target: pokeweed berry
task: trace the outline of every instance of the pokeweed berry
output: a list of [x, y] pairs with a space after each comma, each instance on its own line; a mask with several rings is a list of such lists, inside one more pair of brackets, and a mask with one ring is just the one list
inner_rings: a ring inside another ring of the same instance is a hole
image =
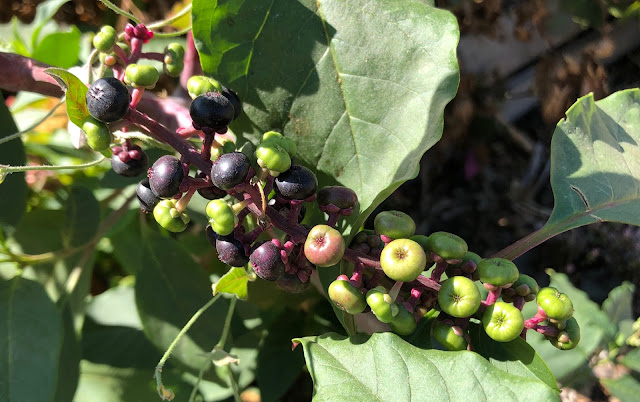
[[257, 276], [268, 281], [276, 281], [281, 278], [285, 271], [285, 266], [281, 258], [280, 250], [276, 245], [271, 242], [265, 242], [257, 247], [250, 255], [250, 261]]
[[412, 334], [415, 330], [417, 326], [416, 320], [413, 314], [407, 310], [404, 306], [400, 305], [398, 307], [399, 311], [392, 321], [388, 323], [392, 331], [396, 334], [406, 336]]
[[153, 165], [150, 170], [150, 186], [152, 191], [160, 198], [169, 198], [173, 197], [179, 193], [180, 186], [185, 176], [183, 165], [181, 161], [172, 155], [166, 155], [159, 158]]
[[212, 78], [200, 75], [193, 75], [187, 82], [187, 90], [191, 98], [194, 99], [198, 96], [204, 94], [208, 92], [222, 92], [223, 88], [221, 84], [216, 80]]
[[233, 106], [229, 100], [219, 92], [207, 92], [198, 96], [192, 101], [189, 112], [195, 128], [210, 128], [216, 130], [227, 126], [233, 119], [235, 115], [235, 111]]
[[181, 232], [185, 230], [190, 220], [188, 215], [177, 210], [176, 207], [177, 200], [173, 199], [168, 200], [162, 200], [154, 207], [153, 214], [155, 219], [159, 225], [171, 232]]
[[453, 327], [442, 321], [435, 320], [432, 326], [432, 332], [433, 338], [445, 348], [450, 351], [457, 351], [466, 350], [468, 346], [467, 341], [462, 334], [462, 329], [459, 327]]
[[572, 302], [566, 294], [559, 292], [556, 288], [550, 287], [541, 288], [537, 295], [537, 305], [544, 310], [548, 318], [559, 321], [567, 320], [572, 316], [574, 311]]
[[245, 265], [249, 262], [249, 259], [246, 255], [244, 245], [233, 236], [229, 235], [230, 236], [217, 236], [215, 243], [216, 250], [218, 254], [218, 258], [224, 263], [233, 267], [241, 267]]
[[374, 226], [375, 232], [393, 239], [410, 238], [415, 232], [415, 223], [411, 217], [405, 213], [400, 211], [383, 211], [376, 216], [374, 220]]
[[290, 274], [285, 272], [276, 282], [277, 285], [284, 290], [289, 293], [300, 293], [304, 291], [309, 288], [310, 281], [302, 282], [298, 276], [294, 274]]
[[150, 65], [130, 64], [126, 67], [124, 80], [126, 84], [139, 88], [153, 89], [155, 86], [159, 78], [159, 74], [156, 68]]
[[426, 248], [427, 250], [436, 254], [446, 260], [460, 260], [464, 258], [468, 251], [467, 243], [461, 238], [454, 234], [446, 232], [434, 232], [427, 237]]
[[261, 142], [256, 149], [255, 154], [259, 166], [269, 170], [272, 176], [277, 176], [281, 173], [290, 169], [291, 165], [291, 158], [284, 148], [274, 141]]
[[348, 209], [355, 208], [358, 202], [357, 194], [352, 190], [346, 187], [340, 186], [326, 186], [318, 190], [317, 195], [317, 202], [319, 206], [324, 206], [333, 205], [343, 210]]
[[329, 298], [335, 303], [337, 307], [346, 312], [353, 315], [361, 313], [366, 308], [367, 304], [365, 299], [365, 295], [361, 291], [348, 281], [341, 279], [337, 279], [329, 285], [328, 292]]
[[335, 229], [326, 225], [317, 225], [311, 229], [305, 242], [304, 247], [304, 253], [308, 260], [313, 264], [320, 267], [326, 267], [336, 265], [343, 257], [345, 250], [345, 241], [341, 234]]
[[527, 275], [523, 274], [519, 274], [518, 278], [511, 287], [516, 293], [517, 295], [525, 297], [525, 301], [531, 301], [535, 299], [539, 291], [539, 287], [535, 279]]
[[184, 67], [184, 63], [183, 60], [185, 52], [183, 46], [178, 43], [172, 43], [165, 47], [164, 52], [164, 72], [168, 75], [172, 77], [179, 77]]
[[268, 143], [272, 142], [277, 144], [285, 150], [292, 157], [296, 154], [297, 150], [297, 145], [290, 138], [286, 137], [280, 133], [275, 131], [269, 131], [264, 133], [262, 137], [261, 143]]
[[222, 89], [221, 91], [222, 95], [226, 97], [234, 108], [234, 115], [233, 120], [237, 119], [241, 115], [242, 111], [242, 103], [236, 92], [222, 85]]
[[234, 228], [238, 224], [238, 219], [230, 205], [222, 199], [217, 199], [209, 202], [206, 207], [205, 211], [212, 229], [219, 235], [226, 236], [232, 233]]
[[313, 172], [305, 167], [300, 165], [292, 165], [289, 170], [279, 175], [274, 182], [274, 189], [277, 195], [288, 200], [304, 200], [315, 194], [318, 184], [317, 178]]
[[563, 350], [570, 350], [575, 348], [578, 344], [581, 338], [580, 328], [575, 318], [576, 317], [571, 317], [564, 322], [564, 327], [558, 335], [557, 337], [546, 337], [554, 347]]
[[469, 317], [477, 311], [481, 303], [481, 294], [473, 281], [463, 276], [454, 276], [443, 282], [438, 293], [438, 303], [444, 312], [454, 317], [463, 318]]
[[398, 239], [392, 241], [384, 247], [380, 256], [380, 263], [385, 274], [391, 279], [396, 281], [409, 282], [415, 280], [424, 270], [426, 266], [426, 255], [420, 244], [408, 239]]
[[92, 84], [87, 93], [86, 98], [87, 108], [90, 114], [96, 119], [103, 122], [113, 122], [122, 119], [128, 111], [131, 98], [128, 90], [122, 82], [115, 78], [111, 77], [98, 79]]
[[145, 152], [137, 145], [131, 145], [127, 151], [122, 150], [120, 147], [115, 147], [111, 162], [113, 170], [118, 174], [127, 177], [134, 177], [139, 175], [143, 172], [147, 170], [148, 164], [148, 158]]
[[518, 269], [512, 261], [502, 258], [491, 258], [489, 259], [484, 259], [478, 263], [477, 268], [480, 281], [487, 284], [497, 287], [509, 287], [518, 279], [519, 273]]
[[399, 310], [398, 306], [397, 306], [383, 287], [377, 287], [368, 291], [366, 297], [366, 301], [367, 303], [378, 320], [384, 323], [389, 323], [393, 321], [395, 316], [398, 314]]
[[112, 135], [105, 123], [98, 120], [91, 116], [87, 116], [83, 121], [82, 128], [86, 135], [87, 143], [93, 150], [100, 152], [108, 149], [112, 140]]
[[146, 213], [152, 213], [155, 207], [161, 200], [161, 198], [157, 197], [153, 192], [150, 187], [148, 178], [144, 178], [143, 180], [139, 182], [136, 189], [136, 193], [138, 201], [139, 201], [140, 209]]
[[213, 184], [219, 188], [224, 190], [228, 190], [245, 181], [250, 169], [250, 163], [248, 158], [243, 152], [230, 152], [232, 153], [223, 154], [213, 162], [211, 172], [211, 179]]
[[115, 29], [111, 26], [105, 26], [107, 25], [101, 27], [100, 31], [95, 35], [92, 42], [94, 47], [101, 52], [106, 53], [111, 51], [115, 44], [117, 39], [117, 33]]
[[499, 342], [508, 342], [518, 337], [524, 328], [524, 319], [520, 310], [512, 305], [504, 302], [497, 302], [487, 307], [482, 318], [482, 323], [485, 331], [489, 337]]

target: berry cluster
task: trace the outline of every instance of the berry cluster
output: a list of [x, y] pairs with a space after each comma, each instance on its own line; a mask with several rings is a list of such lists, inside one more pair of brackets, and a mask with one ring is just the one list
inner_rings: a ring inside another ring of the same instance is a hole
[[[288, 292], [300, 292], [308, 288], [313, 270], [336, 265], [344, 259], [353, 265], [352, 276], [340, 275], [328, 287], [328, 297], [340, 308], [350, 314], [370, 312], [398, 334], [407, 335], [415, 331], [418, 321], [434, 310], [439, 313], [432, 326], [433, 338], [449, 350], [471, 349], [467, 328], [473, 319], [482, 324], [487, 334], [496, 341], [507, 342], [524, 335], [529, 328], [543, 334], [559, 349], [573, 349], [581, 338], [570, 299], [553, 288], [540, 289], [534, 279], [520, 273], [511, 261], [500, 258], [483, 259], [469, 250], [465, 241], [452, 233], [437, 232], [427, 236], [415, 234], [416, 225], [408, 215], [397, 211], [385, 211], [375, 217], [373, 231], [364, 230], [356, 234], [349, 245], [335, 226], [341, 217], [350, 215], [358, 205], [358, 198], [352, 190], [339, 186], [318, 187], [318, 180], [310, 169], [293, 161], [298, 148], [292, 140], [275, 131], [266, 132], [255, 149], [249, 144], [237, 149], [227, 126], [242, 114], [242, 104], [236, 93], [209, 76], [190, 77], [187, 88], [192, 100], [189, 111], [193, 125], [173, 133], [135, 110], [144, 90], [154, 87], [159, 73], [153, 68], [135, 63], [142, 57], [163, 60], [165, 73], [176, 76], [182, 70], [184, 51], [178, 44], [169, 45], [163, 54], [142, 53], [141, 48], [154, 35], [141, 25], [125, 29], [125, 43], [119, 44], [113, 28], [105, 27], [95, 37], [94, 46], [103, 53], [102, 63], [112, 69], [115, 77], [97, 79], [88, 91], [87, 106], [90, 116], [83, 123], [90, 147], [106, 154], [113, 141], [108, 123], [123, 120], [125, 125], [135, 123], [160, 140], [172, 145], [182, 156], [165, 155], [156, 160], [136, 189], [141, 210], [152, 214], [160, 226], [173, 233], [185, 230], [191, 220], [185, 210], [195, 192], [209, 200], [205, 210], [209, 224], [204, 232], [223, 263], [236, 267], [250, 265], [259, 278], [275, 282]], [[140, 147], [125, 139], [112, 148], [112, 168], [121, 175], [135, 176], [147, 170], [147, 157]], [[300, 224], [304, 217], [307, 203], [313, 203], [327, 215], [326, 223], [310, 228]], [[538, 313], [526, 321], [521, 312], [525, 303], [536, 300]], [[201, 138], [200, 153], [186, 139]], [[489, 294], [483, 301], [479, 286], [485, 287]], [[190, 177], [190, 166], [197, 168], [194, 175]]]

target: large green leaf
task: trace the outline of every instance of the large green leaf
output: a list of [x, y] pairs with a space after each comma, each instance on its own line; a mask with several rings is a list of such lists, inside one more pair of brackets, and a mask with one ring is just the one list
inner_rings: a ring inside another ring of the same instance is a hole
[[640, 89], [631, 89], [617, 92], [604, 99], [595, 102], [592, 93], [581, 98], [566, 112], [566, 118], [559, 122], [553, 136], [551, 146], [551, 183], [555, 200], [553, 212], [543, 228], [499, 253], [500, 256], [512, 259], [538, 244], [560, 233], [581, 226], [600, 221], [622, 222], [640, 226]]
[[59, 362], [57, 371], [58, 375], [55, 402], [64, 402], [72, 400], [78, 384], [80, 367], [79, 367], [82, 353], [81, 346], [74, 326], [74, 322], [71, 309], [68, 303], [62, 307], [63, 339], [60, 352]]
[[92, 192], [87, 188], [83, 186], [74, 186], [71, 189], [65, 205], [65, 221], [63, 230], [61, 236], [65, 247], [77, 247], [87, 243], [94, 237], [97, 231], [100, 220], [100, 208], [98, 202]]
[[56, 390], [58, 363], [63, 337], [63, 325], [60, 313], [40, 284], [20, 277], [16, 277], [8, 281], [0, 281], [0, 362], [0, 394], [4, 401], [46, 401], [53, 400]]
[[192, 13], [194, 35], [204, 71], [236, 90], [244, 103], [244, 114], [233, 127], [235, 132], [253, 140], [266, 130], [279, 129], [298, 144], [298, 160], [317, 172], [320, 185], [340, 183], [357, 191], [361, 211], [348, 218], [352, 227], [359, 227], [375, 207], [405, 181], [416, 176], [421, 156], [441, 137], [444, 107], [456, 93], [459, 75], [455, 52], [459, 34], [455, 18], [447, 11], [434, 8], [422, 2], [399, 0], [365, 1], [261, 0], [194, 1]]
[[69, 68], [75, 66], [79, 60], [81, 33], [77, 27], [72, 26], [69, 32], [54, 32], [44, 37], [33, 51], [32, 57], [37, 60], [47, 64], [63, 68]]
[[82, 121], [90, 115], [86, 105], [86, 97], [88, 90], [87, 86], [77, 77], [71, 73], [59, 68], [49, 68], [45, 71], [57, 80], [58, 83], [65, 92], [65, 103], [68, 116], [72, 123], [79, 127], [82, 127]]
[[558, 399], [556, 392], [536, 379], [514, 375], [498, 369], [474, 352], [450, 352], [417, 349], [391, 333], [377, 333], [369, 337], [363, 335], [347, 338], [333, 334], [299, 339], [304, 348], [306, 362], [314, 382], [314, 401], [365, 401], [378, 400], [383, 401], [438, 400], [457, 401], [522, 400], [550, 401]]

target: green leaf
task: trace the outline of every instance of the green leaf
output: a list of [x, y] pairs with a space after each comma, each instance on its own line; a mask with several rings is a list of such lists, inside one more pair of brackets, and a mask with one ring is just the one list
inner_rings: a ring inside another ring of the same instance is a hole
[[89, 114], [86, 104], [86, 96], [88, 89], [84, 83], [74, 75], [60, 68], [49, 68], [44, 71], [55, 78], [66, 93], [66, 101], [65, 101], [67, 113], [72, 123], [79, 127], [82, 127], [82, 122]]
[[232, 267], [229, 271], [220, 278], [219, 281], [212, 285], [213, 294], [214, 296], [220, 292], [230, 294], [235, 294], [238, 298], [243, 300], [247, 298], [247, 286], [249, 278], [245, 269], [238, 267]]
[[61, 315], [40, 284], [16, 276], [12, 280], [0, 282], [0, 318], [2, 334], [0, 334], [1, 343], [0, 352], [0, 394], [6, 401], [45, 401], [52, 400], [56, 392], [57, 371], [63, 337], [63, 327]]
[[359, 228], [373, 209], [405, 181], [417, 176], [420, 157], [441, 137], [444, 106], [455, 96], [459, 78], [455, 51], [459, 35], [455, 17], [447, 11], [434, 8], [424, 3], [400, 0], [368, 1], [336, 1], [232, 0], [213, 4], [205, 0], [195, 0], [192, 11], [193, 31], [203, 70], [237, 91], [244, 104], [244, 114], [233, 127], [235, 132], [253, 140], [268, 130], [280, 130], [297, 143], [299, 160], [305, 165], [316, 170], [320, 186], [339, 183], [355, 190], [360, 200], [360, 211], [348, 218], [349, 226]]
[[626, 375], [616, 379], [601, 379], [600, 381], [611, 395], [623, 402], [628, 402], [637, 401], [640, 393], [640, 382], [630, 375]]
[[32, 54], [33, 59], [55, 66], [63, 68], [69, 68], [75, 66], [79, 60], [81, 32], [74, 25], [69, 32], [54, 32], [44, 37], [38, 44]]
[[65, 204], [65, 220], [62, 234], [63, 243], [65, 247], [77, 247], [85, 244], [92, 240], [97, 232], [100, 219], [100, 208], [98, 202], [92, 192], [87, 188], [83, 186], [73, 186], [70, 191], [69, 196]]
[[60, 402], [72, 401], [79, 381], [80, 362], [82, 355], [82, 349], [77, 335], [74, 326], [72, 311], [68, 304], [65, 304], [62, 311], [63, 334], [63, 338], [57, 372], [58, 374], [55, 401]]
[[[0, 197], [0, 231], [11, 230], [20, 220], [23, 215], [26, 208], [27, 186], [25, 179], [25, 173], [22, 172], [10, 174], [2, 181], [0, 177], [0, 192], [6, 196]], [[6, 165], [21, 166], [26, 164], [26, 158], [23, 144], [20, 139], [16, 139], [0, 146], [0, 164]], [[5, 104], [2, 94], [0, 92], [0, 139], [18, 132], [18, 128], [15, 124], [9, 111]]]
[[[137, 274], [135, 288], [136, 302], [145, 333], [151, 342], [162, 351], [166, 350], [181, 329], [193, 315], [197, 311], [211, 299], [210, 281], [205, 271], [180, 246], [176, 240], [164, 237], [149, 229], [143, 230], [140, 246], [143, 250], [144, 262]], [[221, 335], [229, 303], [226, 299], [220, 297], [199, 319], [177, 345], [172, 354], [172, 359], [178, 360], [197, 373], [205, 360], [204, 355], [211, 350]]]
[[625, 355], [621, 361], [622, 364], [631, 369], [635, 371], [640, 372], [640, 349], [635, 348]]
[[634, 320], [632, 301], [635, 288], [634, 285], [629, 282], [624, 282], [623, 284], [610, 291], [608, 298], [602, 303], [602, 309], [609, 318], [612, 324], [618, 326], [618, 324], [624, 321], [630, 321], [632, 324]]
[[325, 401], [348, 400], [359, 401], [382, 400], [405, 401], [422, 399], [435, 400], [481, 401], [492, 400], [558, 400], [557, 393], [537, 379], [517, 376], [497, 369], [475, 352], [450, 352], [417, 349], [391, 333], [376, 333], [370, 336], [359, 335], [348, 338], [329, 333], [318, 337], [308, 337], [297, 340], [303, 345], [306, 362], [314, 382], [314, 401]]
[[34, 28], [31, 39], [31, 48], [34, 49], [38, 46], [37, 45], [39, 34], [42, 29], [53, 17], [60, 8], [63, 5], [70, 0], [46, 0], [46, 1], [38, 5], [36, 9], [36, 13], [33, 22], [29, 25]]
[[526, 341], [519, 337], [509, 342], [504, 343], [495, 341], [488, 336], [481, 325], [472, 324], [470, 332], [474, 352], [475, 352], [486, 358], [492, 365], [501, 370], [519, 376], [537, 378], [551, 388], [560, 392], [553, 375], [543, 360], [536, 352]]

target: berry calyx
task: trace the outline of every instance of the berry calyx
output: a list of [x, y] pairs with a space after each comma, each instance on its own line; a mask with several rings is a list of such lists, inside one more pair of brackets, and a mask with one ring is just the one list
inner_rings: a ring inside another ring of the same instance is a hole
[[189, 112], [195, 128], [209, 128], [216, 130], [226, 127], [233, 119], [235, 112], [233, 106], [229, 100], [219, 92], [208, 92], [199, 95], [192, 101]]
[[122, 147], [114, 147], [111, 162], [113, 170], [118, 174], [127, 177], [134, 177], [139, 175], [143, 172], [147, 170], [148, 164], [148, 158], [145, 152], [138, 145], [131, 145], [125, 149]]
[[131, 98], [129, 92], [124, 84], [116, 78], [110, 77], [97, 79], [89, 89], [86, 96], [87, 108], [90, 114], [96, 119], [103, 122], [113, 122], [122, 119], [128, 111]]
[[209, 219], [209, 223], [211, 227], [218, 235], [225, 236], [231, 234], [234, 228], [238, 223], [238, 219], [231, 206], [222, 199], [216, 199], [209, 202], [206, 207], [206, 214]]
[[92, 42], [94, 47], [101, 52], [106, 53], [111, 51], [116, 42], [117, 38], [117, 33], [115, 29], [111, 26], [105, 26], [107, 25], [101, 27], [100, 31], [95, 35]]
[[559, 321], [567, 320], [572, 316], [574, 311], [572, 302], [566, 294], [559, 292], [556, 288], [551, 287], [547, 287], [540, 289], [536, 298], [538, 306], [544, 310], [548, 318]]
[[484, 259], [477, 264], [477, 271], [481, 282], [497, 287], [509, 287], [518, 279], [519, 273], [518, 269], [512, 261], [502, 258], [492, 258], [488, 259]]
[[400, 211], [383, 211], [376, 216], [374, 220], [374, 228], [376, 233], [393, 239], [410, 238], [415, 232], [415, 223], [411, 217], [405, 213]]
[[305, 167], [300, 165], [291, 165], [290, 169], [278, 176], [274, 182], [274, 189], [277, 195], [288, 200], [304, 200], [315, 194], [318, 184], [317, 178], [313, 172]]
[[424, 270], [426, 266], [426, 254], [420, 245], [414, 241], [407, 239], [398, 239], [391, 242], [384, 247], [380, 256], [380, 263], [385, 274], [394, 281], [409, 282], [415, 280]]
[[155, 67], [149, 65], [129, 64], [126, 68], [125, 73], [125, 77], [124, 79], [126, 84], [139, 88], [153, 89], [155, 86], [159, 78], [159, 74]]
[[152, 213], [155, 207], [161, 200], [161, 198], [157, 197], [153, 192], [150, 187], [148, 178], [144, 178], [141, 182], [139, 182], [136, 189], [136, 193], [138, 201], [139, 201], [140, 209], [146, 213]]
[[524, 319], [520, 310], [510, 304], [503, 302], [497, 302], [487, 307], [483, 316], [482, 323], [486, 333], [493, 339], [499, 342], [508, 342], [518, 337], [524, 328]]
[[211, 170], [211, 179], [213, 184], [219, 188], [225, 190], [229, 190], [239, 184], [243, 183], [246, 179], [250, 169], [250, 163], [248, 158], [244, 153], [238, 152], [232, 152], [230, 153], [224, 154], [214, 161]]
[[326, 267], [336, 265], [342, 258], [346, 248], [344, 239], [340, 233], [335, 229], [326, 225], [317, 225], [311, 229], [305, 242], [304, 247], [304, 253], [308, 260], [313, 264], [320, 267]]
[[426, 248], [427, 250], [436, 254], [445, 260], [460, 260], [464, 258], [468, 251], [467, 243], [461, 238], [454, 234], [446, 232], [434, 232], [427, 237]]
[[432, 334], [435, 340], [439, 343], [446, 349], [450, 351], [457, 351], [466, 350], [468, 346], [467, 341], [462, 334], [462, 329], [459, 327], [453, 327], [442, 321], [437, 320], [433, 322], [432, 330]]
[[216, 237], [215, 245], [218, 257], [222, 262], [233, 267], [241, 267], [245, 265], [249, 262], [249, 257], [246, 257], [244, 245], [233, 236], [225, 236], [221, 235]]
[[353, 315], [361, 313], [365, 309], [367, 305], [364, 294], [357, 288], [347, 280], [337, 279], [330, 284], [328, 290], [329, 298], [335, 303], [337, 307], [346, 312]]
[[281, 258], [280, 250], [276, 245], [271, 242], [265, 242], [253, 251], [250, 256], [250, 261], [257, 276], [268, 281], [276, 281], [281, 278], [285, 271], [285, 266]]
[[189, 216], [185, 213], [178, 211], [176, 207], [177, 200], [172, 199], [170, 200], [162, 200], [154, 207], [153, 214], [155, 219], [159, 225], [171, 232], [181, 232], [185, 230], [190, 220]]
[[184, 168], [182, 162], [172, 155], [166, 155], [159, 158], [153, 165], [150, 170], [150, 186], [152, 191], [160, 198], [169, 198], [173, 197], [179, 193], [180, 186], [185, 176]]
[[87, 143], [93, 150], [100, 152], [108, 149], [112, 140], [112, 136], [106, 124], [96, 119], [91, 116], [87, 116], [83, 121], [82, 128], [86, 135]]
[[462, 276], [454, 276], [445, 281], [438, 292], [438, 302], [442, 310], [446, 313], [454, 317], [463, 318], [469, 317], [477, 311], [481, 303], [481, 295], [478, 289], [472, 280]]

